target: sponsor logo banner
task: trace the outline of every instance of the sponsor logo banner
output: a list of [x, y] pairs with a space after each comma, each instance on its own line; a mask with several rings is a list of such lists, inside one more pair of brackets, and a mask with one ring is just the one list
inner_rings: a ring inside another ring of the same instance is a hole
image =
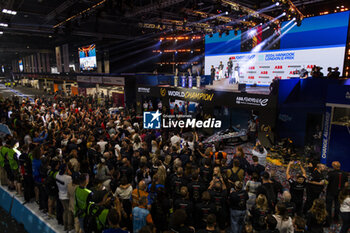
[[245, 105], [264, 106], [263, 107], [267, 105], [268, 101], [268, 99], [267, 98], [263, 99], [264, 98], [245, 97], [241, 97], [240, 96], [236, 97], [236, 104]]
[[139, 93], [150, 93], [150, 88], [139, 87], [138, 90]]

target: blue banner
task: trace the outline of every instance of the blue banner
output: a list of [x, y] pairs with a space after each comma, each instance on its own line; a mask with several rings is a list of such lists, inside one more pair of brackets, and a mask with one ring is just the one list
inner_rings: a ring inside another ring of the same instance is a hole
[[322, 136], [322, 146], [321, 159], [321, 163], [326, 164], [327, 162], [328, 151], [330, 138], [331, 124], [332, 107], [327, 106], [324, 120], [324, 130]]

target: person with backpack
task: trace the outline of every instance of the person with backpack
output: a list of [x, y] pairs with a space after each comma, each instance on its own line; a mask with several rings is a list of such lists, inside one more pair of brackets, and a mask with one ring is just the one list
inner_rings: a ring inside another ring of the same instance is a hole
[[132, 201], [132, 208], [137, 207], [135, 206], [139, 206], [138, 205], [140, 198], [144, 196], [148, 198], [148, 192], [146, 190], [146, 184], [144, 180], [141, 180], [138, 184], [138, 186], [133, 190], [131, 195]]
[[78, 217], [81, 231], [84, 233], [84, 218], [86, 214], [88, 204], [92, 198], [93, 194], [90, 190], [86, 188], [89, 182], [89, 178], [88, 174], [81, 174], [79, 178], [79, 186], [76, 188], [75, 193], [75, 201], [76, 199], [75, 206], [75, 216]]
[[232, 232], [234, 232], [241, 233], [246, 213], [246, 205], [247, 201], [249, 198], [246, 190], [243, 189], [243, 183], [240, 181], [235, 181], [234, 186], [229, 195], [230, 218], [231, 222], [231, 228]]
[[108, 197], [108, 193], [103, 196], [97, 195], [98, 194], [94, 195], [99, 197], [95, 197], [97, 203], [93, 202], [89, 203], [86, 210], [86, 214], [84, 218], [84, 233], [100, 233], [105, 229], [107, 228], [107, 218], [109, 213], [108, 202]]
[[245, 171], [240, 167], [240, 163], [238, 159], [234, 159], [233, 161], [233, 165], [232, 169], [228, 169], [227, 172], [227, 177], [228, 185], [233, 187], [235, 182], [237, 181], [241, 181], [242, 182], [244, 178]]

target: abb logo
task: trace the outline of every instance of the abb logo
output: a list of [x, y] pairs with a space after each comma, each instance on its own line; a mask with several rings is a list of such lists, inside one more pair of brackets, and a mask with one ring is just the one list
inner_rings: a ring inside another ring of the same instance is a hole
[[290, 73], [288, 73], [294, 75], [298, 73], [297, 71], [290, 71]]
[[254, 79], [254, 76], [248, 76], [248, 79]]
[[278, 79], [282, 79], [282, 77], [281, 76], [277, 76], [274, 78]]
[[229, 58], [233, 59], [231, 60], [235, 60], [235, 56]]
[[307, 69], [312, 69], [315, 65], [309, 65], [308, 64]]
[[250, 65], [249, 70], [254, 70], [255, 68], [255, 66], [251, 66]]
[[283, 66], [275, 66], [275, 69], [283, 69]]
[[268, 71], [261, 71], [261, 74], [263, 74], [267, 75], [268, 73]]

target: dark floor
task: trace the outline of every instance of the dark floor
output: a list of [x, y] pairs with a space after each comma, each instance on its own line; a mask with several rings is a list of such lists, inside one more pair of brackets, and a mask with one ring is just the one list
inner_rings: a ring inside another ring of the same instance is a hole
[[0, 206], [0, 232], [3, 233], [27, 233], [27, 232], [24, 228], [23, 224], [20, 224], [13, 218], [3, 209]]

